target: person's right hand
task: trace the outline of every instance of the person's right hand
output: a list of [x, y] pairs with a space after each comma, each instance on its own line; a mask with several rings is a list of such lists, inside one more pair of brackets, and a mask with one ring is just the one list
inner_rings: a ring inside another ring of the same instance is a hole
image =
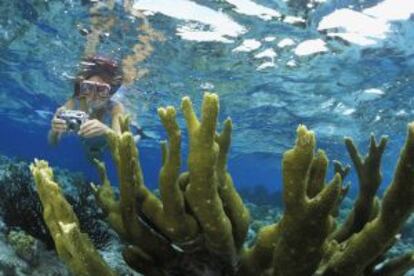
[[66, 121], [61, 119], [57, 118], [57, 115], [66, 109], [65, 107], [58, 108], [52, 120], [52, 131], [59, 134], [63, 133], [67, 131], [67, 126]]

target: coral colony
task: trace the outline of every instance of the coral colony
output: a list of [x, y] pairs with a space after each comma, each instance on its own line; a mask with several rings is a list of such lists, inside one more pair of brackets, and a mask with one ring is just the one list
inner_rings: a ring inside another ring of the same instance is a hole
[[[247, 249], [244, 245], [250, 221], [249, 213], [234, 187], [231, 175], [227, 170], [227, 157], [231, 140], [232, 122], [227, 118], [221, 133], [216, 132], [219, 103], [217, 95], [206, 93], [203, 100], [201, 120], [197, 118], [189, 98], [182, 98], [182, 109], [187, 125], [189, 140], [188, 171], [181, 173], [181, 133], [176, 120], [176, 111], [173, 107], [159, 108], [158, 114], [167, 132], [169, 142], [161, 144], [163, 161], [159, 176], [160, 198], [145, 187], [139, 160], [139, 154], [128, 128], [128, 118], [122, 119], [122, 134], [108, 133], [108, 139], [119, 177], [120, 195], [116, 196], [107, 178], [104, 163], [96, 162], [102, 183], [94, 187], [96, 199], [106, 215], [107, 221], [127, 245], [123, 251], [123, 257], [130, 267], [145, 275], [317, 275], [402, 275], [414, 266], [413, 252], [388, 260], [383, 257], [396, 241], [396, 236], [413, 210], [414, 202], [414, 123], [408, 124], [408, 134], [397, 165], [393, 179], [381, 200], [376, 195], [381, 179], [380, 161], [388, 139], [382, 138], [378, 144], [372, 136], [368, 155], [362, 158], [350, 138], [345, 141], [359, 179], [359, 193], [352, 209], [344, 223], [340, 225], [336, 223], [339, 206], [349, 188], [342, 185], [348, 169], [336, 163], [335, 175], [329, 184], [325, 183], [328, 160], [323, 150], [316, 150], [315, 134], [304, 126], [298, 126], [295, 146], [284, 153], [282, 163], [284, 212], [280, 219], [273, 224], [261, 228], [252, 246]], [[88, 236], [81, 232], [79, 221], [54, 179], [53, 172], [46, 162], [36, 160], [31, 166], [43, 208], [43, 217], [53, 238], [58, 255], [75, 275], [112, 275], [116, 274], [100, 255]]]

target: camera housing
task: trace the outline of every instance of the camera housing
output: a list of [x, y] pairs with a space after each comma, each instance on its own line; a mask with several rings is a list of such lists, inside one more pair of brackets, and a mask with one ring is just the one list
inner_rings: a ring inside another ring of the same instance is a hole
[[64, 120], [66, 123], [69, 131], [71, 131], [75, 132], [79, 131], [81, 125], [89, 119], [89, 115], [85, 112], [80, 110], [65, 110], [58, 114], [57, 113], [57, 118]]

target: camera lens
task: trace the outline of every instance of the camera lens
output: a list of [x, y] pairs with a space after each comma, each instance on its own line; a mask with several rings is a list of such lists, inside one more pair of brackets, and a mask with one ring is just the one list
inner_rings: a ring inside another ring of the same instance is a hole
[[76, 120], [69, 120], [68, 123], [68, 128], [71, 130], [76, 130], [77, 124]]

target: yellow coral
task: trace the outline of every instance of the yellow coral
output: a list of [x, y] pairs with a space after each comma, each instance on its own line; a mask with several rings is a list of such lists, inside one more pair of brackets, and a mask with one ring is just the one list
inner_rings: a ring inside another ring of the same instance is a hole
[[[129, 244], [123, 253], [124, 258], [131, 267], [147, 275], [163, 275], [171, 271], [187, 273], [199, 273], [189, 263], [203, 262], [202, 267], [210, 269], [210, 274], [229, 275], [362, 275], [363, 271], [373, 274], [378, 260], [394, 241], [394, 237], [414, 208], [414, 122], [409, 125], [406, 143], [402, 150], [393, 181], [387, 190], [381, 205], [373, 198], [378, 187], [379, 163], [386, 142], [371, 142], [370, 151], [365, 161], [359, 158], [356, 149], [347, 142], [348, 149], [361, 176], [362, 206], [370, 206], [369, 216], [363, 219], [354, 217], [347, 218], [352, 227], [342, 226], [346, 234], [340, 240], [334, 231], [334, 212], [343, 196], [342, 177], [346, 175], [345, 169], [336, 169], [336, 173], [330, 184], [325, 183], [328, 160], [324, 152], [316, 149], [315, 134], [302, 125], [298, 127], [296, 144], [283, 155], [282, 166], [285, 212], [277, 223], [261, 228], [253, 248], [242, 249], [249, 221], [249, 214], [235, 188], [230, 175], [227, 171], [227, 156], [230, 145], [232, 125], [230, 120], [225, 121], [222, 133], [216, 133], [219, 104], [217, 94], [205, 93], [200, 120], [198, 118], [188, 97], [182, 99], [182, 108], [187, 126], [189, 138], [188, 172], [180, 173], [181, 133], [176, 122], [176, 112], [173, 107], [159, 108], [158, 113], [168, 135], [168, 143], [162, 143], [163, 164], [160, 173], [160, 184], [161, 198], [157, 198], [145, 185], [139, 161], [139, 154], [132, 135], [128, 130], [129, 118], [121, 118], [121, 134], [110, 131], [108, 137], [110, 148], [117, 167], [120, 187], [120, 200], [116, 200], [102, 164], [97, 163], [103, 185], [95, 188], [98, 201], [108, 216], [108, 220]], [[105, 276], [112, 273], [104, 264], [84, 234], [80, 233], [77, 218], [62, 196], [58, 187], [53, 181], [53, 172], [45, 162], [37, 161], [31, 167], [44, 208], [44, 217], [55, 241], [59, 255], [77, 275], [90, 275], [98, 270]], [[411, 254], [384, 264], [382, 271], [403, 273], [413, 266]]]
[[55, 243], [56, 250], [59, 256], [68, 266], [74, 275], [115, 275], [114, 273], [104, 261], [95, 248], [88, 236], [80, 231], [79, 222], [71, 206], [65, 199], [57, 183], [53, 182], [53, 172], [47, 162], [36, 160], [30, 167], [34, 177], [38, 193], [44, 209], [43, 216]]

